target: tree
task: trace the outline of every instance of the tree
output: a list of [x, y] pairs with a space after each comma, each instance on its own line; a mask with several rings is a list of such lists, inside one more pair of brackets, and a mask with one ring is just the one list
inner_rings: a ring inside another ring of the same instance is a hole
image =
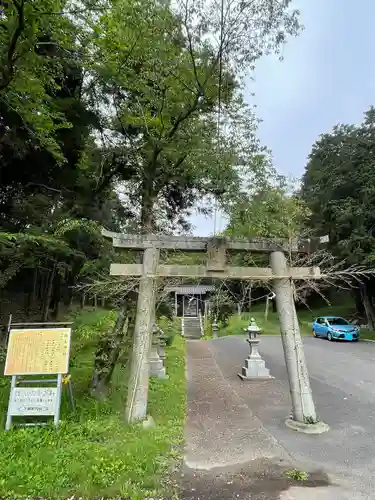
[[[9, 260], [10, 248], [17, 251], [17, 259], [29, 263], [36, 282], [41, 281], [47, 296], [42, 310], [45, 318], [51, 303], [59, 303], [60, 288], [70, 289], [78, 281], [97, 274], [108, 263], [110, 252], [101, 241], [96, 222], [116, 231], [130, 223], [140, 231], [187, 229], [186, 216], [195, 202], [205, 196], [224, 199], [237, 190], [243, 174], [254, 170], [253, 156], [260, 150], [255, 137], [256, 121], [251, 109], [245, 106], [241, 94], [241, 71], [251, 68], [262, 53], [278, 49], [288, 35], [298, 32], [297, 12], [289, 10], [290, 1], [260, 0], [249, 3], [223, 0], [219, 19], [213, 2], [156, 2], [149, 0], [105, 0], [101, 2], [58, 0], [11, 0], [2, 3], [0, 14], [0, 226], [4, 243], [0, 265], [5, 280], [17, 273], [16, 261]], [[113, 336], [118, 340], [124, 314]], [[115, 346], [111, 363], [119, 357]]]
[[[235, 196], [225, 202], [222, 207], [228, 219], [228, 224], [223, 234], [232, 238], [268, 238], [293, 239], [303, 237], [306, 230], [304, 224], [309, 211], [303, 200], [293, 192], [292, 183], [287, 181], [283, 176], [278, 174], [273, 167], [267, 154], [256, 156], [255, 161], [264, 166], [253, 169], [257, 175], [253, 175], [249, 182], [242, 183], [242, 187]], [[255, 300], [266, 296], [270, 291], [264, 283], [255, 281], [248, 284], [242, 284], [235, 281], [227, 281], [226, 285], [237, 301], [239, 313], [249, 302], [249, 291]], [[240, 265], [267, 267], [269, 263], [266, 255], [238, 254], [232, 257], [232, 265]]]
[[230, 293], [226, 290], [224, 290], [220, 287], [216, 287], [214, 292], [210, 298], [209, 302], [210, 304], [211, 322], [220, 321], [223, 326], [227, 326], [229, 317], [235, 312], [236, 306]]
[[[358, 125], [338, 125], [329, 133], [323, 134], [313, 146], [302, 182], [301, 195], [311, 211], [309, 225], [317, 236], [329, 235], [329, 248], [336, 258], [346, 261], [348, 265], [356, 264], [373, 267], [375, 256], [374, 249], [375, 245], [374, 224], [375, 191], [374, 186], [375, 110], [372, 106], [365, 114], [363, 122]], [[371, 328], [375, 328], [375, 313], [372, 301], [375, 289], [374, 279], [368, 278], [359, 286], [368, 321]]]
[[[262, 50], [277, 48], [288, 33], [294, 34], [299, 29], [295, 13], [288, 10], [289, 2], [280, 3], [273, 0], [248, 4], [229, 2], [222, 17], [222, 32], [218, 46], [212, 41], [217, 29], [217, 20], [211, 5], [180, 2], [174, 13], [167, 2], [153, 4], [148, 1], [126, 2], [119, 0], [100, 19], [96, 28], [99, 49], [93, 69], [100, 74], [101, 91], [107, 91], [108, 102], [115, 115], [114, 120], [109, 116], [111, 161], [102, 177], [102, 187], [112, 179], [125, 182], [125, 194], [133, 205], [138, 205], [138, 212], [142, 227], [149, 231], [155, 228], [154, 210], [164, 209], [172, 223], [191, 207], [199, 197], [209, 194], [220, 196], [232, 186], [238, 186], [238, 173], [234, 165], [249, 165], [249, 157], [254, 153], [254, 125], [250, 111], [243, 104], [239, 91], [240, 82], [235, 76], [234, 67], [229, 64], [229, 59], [242, 65], [251, 64], [261, 55]], [[219, 116], [230, 124], [230, 131], [224, 133]], [[235, 141], [236, 135], [241, 136], [241, 141]], [[251, 117], [246, 121], [245, 113]]]
[[71, 126], [63, 114], [52, 102], [52, 93], [59, 88], [57, 77], [63, 74], [64, 65], [75, 58], [75, 45], [74, 38], [76, 34], [74, 25], [62, 11], [68, 2], [61, 0], [37, 0], [32, 2], [28, 0], [12, 0], [3, 3], [0, 15], [0, 101], [1, 105], [0, 124], [8, 116], [18, 117], [19, 126], [24, 132], [21, 136], [12, 135], [20, 151], [26, 146], [22, 139], [28, 134], [59, 161], [64, 161], [55, 135], [57, 131]]
[[[101, 186], [115, 179], [124, 183], [125, 195], [131, 203], [137, 202], [141, 232], [149, 233], [160, 230], [156, 223], [155, 212], [163, 209], [171, 222], [180, 221], [198, 198], [210, 194], [218, 197], [233, 186], [238, 187], [240, 181], [237, 166], [250, 164], [248, 156], [254, 153], [253, 128], [243, 116], [244, 106], [240, 97], [233, 67], [229, 63], [229, 57], [238, 64], [253, 63], [261, 54], [261, 48], [275, 48], [284, 40], [279, 28], [294, 33], [297, 27], [296, 16], [287, 12], [288, 2], [281, 3], [274, 1], [246, 4], [239, 2], [222, 10], [220, 21], [220, 42], [218, 48], [209, 41], [214, 38], [218, 28], [213, 11], [207, 11], [204, 3], [194, 6], [188, 2], [179, 4], [175, 13], [166, 2], [154, 4], [146, 0], [126, 2], [119, 0], [99, 20], [97, 28], [99, 50], [96, 59], [100, 61], [95, 68], [101, 75], [101, 89], [107, 91], [108, 103], [114, 111], [115, 116], [108, 119], [111, 143], [109, 150], [112, 160], [103, 174]], [[136, 332], [128, 394], [136, 394], [140, 381], [138, 374], [145, 371], [141, 363], [147, 362], [143, 346], [149, 347], [150, 330], [141, 335]], [[228, 117], [231, 129], [226, 135], [219, 120], [224, 115]], [[245, 133], [241, 136], [248, 142], [232, 140], [240, 126]], [[142, 387], [142, 393], [147, 393], [147, 387]]]
[[291, 187], [282, 176], [275, 176], [270, 182], [262, 183], [259, 187], [255, 186], [250, 190], [241, 192], [238, 200], [226, 207], [229, 220], [225, 233], [231, 236], [273, 238], [280, 238], [291, 239], [303, 236], [305, 219], [309, 216], [309, 211], [303, 200], [292, 191]]
[[[87, 26], [93, 10], [103, 8], [99, 1], [93, 8], [88, 1], [74, 2], [55, 0], [39, 1], [15, 0], [3, 3], [0, 19], [0, 228], [5, 231], [4, 242], [17, 241], [17, 257], [24, 263], [17, 268], [17, 273], [29, 266], [33, 271], [34, 290], [40, 279], [52, 285], [40, 287], [52, 293], [51, 300], [47, 297], [43, 306], [43, 318], [48, 314], [48, 308], [51, 301], [56, 315], [61, 288], [68, 287], [68, 303], [76, 281], [109, 263], [105, 259], [107, 254], [101, 242], [100, 227], [96, 226], [94, 239], [91, 221], [96, 221], [117, 231], [125, 222], [126, 214], [111, 184], [93, 197], [101, 168], [101, 156], [91, 132], [99, 125], [98, 116], [90, 109], [83, 93], [84, 64], [86, 60]], [[4, 251], [1, 266], [5, 276], [15, 276], [16, 260], [10, 263]], [[38, 246], [44, 249], [45, 255], [40, 256]], [[56, 248], [65, 249], [57, 254]], [[34, 237], [35, 245], [29, 244]]]

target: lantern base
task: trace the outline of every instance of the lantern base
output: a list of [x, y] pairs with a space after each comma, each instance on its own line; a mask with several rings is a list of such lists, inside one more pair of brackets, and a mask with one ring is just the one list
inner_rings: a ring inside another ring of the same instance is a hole
[[166, 375], [166, 370], [164, 366], [163, 361], [158, 354], [156, 349], [152, 347], [151, 356], [149, 360], [149, 376], [156, 377], [163, 379], [167, 379], [169, 378], [167, 374]]
[[273, 379], [274, 377], [270, 375], [270, 371], [266, 368], [264, 360], [259, 357], [255, 359], [250, 357], [245, 360], [245, 366], [242, 367], [242, 372], [237, 375], [243, 380], [264, 380]]

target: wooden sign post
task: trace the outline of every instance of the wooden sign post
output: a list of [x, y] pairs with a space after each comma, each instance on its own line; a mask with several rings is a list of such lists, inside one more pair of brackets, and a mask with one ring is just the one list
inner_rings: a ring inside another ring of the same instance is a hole
[[[71, 336], [71, 328], [34, 328], [14, 329], [10, 328], [9, 339], [4, 375], [12, 377], [7, 416], [5, 429], [9, 430], [12, 424], [12, 417], [54, 416], [54, 426], [59, 425], [61, 394], [62, 390], [63, 376], [69, 372], [69, 356]], [[47, 425], [47, 422], [30, 422], [22, 425], [35, 426], [33, 425]], [[43, 379], [27, 378], [35, 375], [52, 377]], [[73, 405], [71, 384], [69, 379], [69, 393]]]

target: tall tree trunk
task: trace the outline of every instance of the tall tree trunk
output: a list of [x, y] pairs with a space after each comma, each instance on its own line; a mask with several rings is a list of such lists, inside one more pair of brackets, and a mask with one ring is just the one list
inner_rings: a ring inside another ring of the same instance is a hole
[[94, 368], [91, 384], [91, 394], [101, 400], [107, 396], [110, 381], [121, 350], [124, 336], [124, 326], [128, 319], [127, 311], [128, 311], [125, 301], [122, 305], [114, 326], [112, 332], [102, 337], [99, 341], [95, 357]]
[[46, 287], [46, 276], [50, 273], [42, 272], [41, 273], [39, 282], [38, 293], [38, 298], [41, 304], [41, 310], [43, 307], [45, 297]]
[[374, 330], [375, 328], [375, 312], [371, 297], [369, 292], [368, 283], [366, 282], [361, 285], [361, 294], [367, 320], [367, 324], [369, 328], [369, 329]]
[[364, 307], [364, 306], [360, 289], [354, 289], [353, 291], [353, 295], [356, 307], [357, 314], [362, 318], [364, 318], [366, 314]]
[[33, 270], [33, 276], [32, 287], [30, 291], [28, 300], [27, 311], [29, 313], [31, 309], [35, 304], [37, 295], [38, 277], [38, 269], [36, 266]]
[[61, 298], [61, 277], [59, 273], [55, 273], [55, 277], [53, 287], [52, 301], [53, 307], [52, 317], [55, 319], [58, 317], [59, 313], [59, 309]]
[[74, 276], [72, 272], [70, 272], [68, 276], [66, 281], [67, 287], [66, 292], [64, 295], [64, 303], [66, 307], [71, 307], [73, 302], [74, 294], [74, 288], [75, 280]]
[[249, 312], [251, 312], [252, 304], [252, 285], [250, 285], [248, 292], [248, 300]]
[[[145, 274], [155, 274], [159, 259], [159, 249], [151, 248], [146, 248], [143, 253], [143, 274], [140, 280], [137, 302], [137, 310], [134, 328], [134, 339], [128, 383], [128, 395], [126, 405], [125, 414], [126, 422], [131, 423], [146, 417], [148, 400], [149, 362], [149, 354], [152, 331], [152, 321], [155, 305], [155, 285], [154, 278]], [[154, 230], [154, 205], [155, 199], [153, 195], [153, 183], [154, 167], [144, 181], [142, 187], [141, 230], [143, 234], [152, 233]]]
[[44, 300], [43, 307], [42, 316], [42, 320], [43, 322], [47, 321], [48, 318], [49, 308], [51, 302], [53, 286], [56, 268], [56, 264], [55, 263], [51, 272], [50, 270], [49, 276], [47, 282], [47, 287]]
[[142, 188], [142, 197], [141, 220], [141, 229], [142, 233], [146, 234], [153, 233], [154, 229], [154, 210], [155, 200], [152, 191], [152, 184], [148, 181], [144, 181]]

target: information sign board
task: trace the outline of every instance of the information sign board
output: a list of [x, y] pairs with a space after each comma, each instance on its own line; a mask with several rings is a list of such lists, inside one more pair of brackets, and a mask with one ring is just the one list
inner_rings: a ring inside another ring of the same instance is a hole
[[[62, 392], [63, 375], [69, 373], [69, 355], [71, 335], [71, 328], [53, 328], [50, 324], [46, 324], [44, 328], [26, 328], [15, 329], [9, 328], [9, 334], [8, 347], [4, 375], [11, 376], [11, 384], [5, 430], [11, 429], [13, 417], [45, 417], [52, 416], [55, 427], [59, 426], [61, 396]], [[20, 425], [48, 425], [48, 422], [22, 422], [22, 418]], [[68, 382], [69, 393], [72, 407], [74, 408], [70, 376]], [[48, 377], [36, 379], [34, 375]]]
[[71, 328], [54, 328], [52, 329], [11, 329], [9, 335], [9, 340], [4, 375], [32, 375], [63, 374], [68, 373], [69, 367], [69, 356]]
[[57, 387], [44, 388], [28, 387], [17, 387], [12, 390], [9, 402], [9, 413], [13, 416], [52, 416], [56, 413], [58, 393]]

